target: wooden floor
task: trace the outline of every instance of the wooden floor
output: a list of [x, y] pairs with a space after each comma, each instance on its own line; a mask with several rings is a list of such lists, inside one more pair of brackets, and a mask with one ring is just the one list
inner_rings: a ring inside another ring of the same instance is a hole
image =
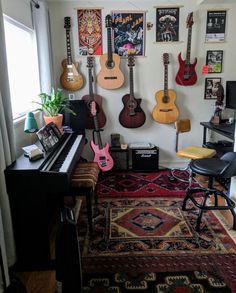
[[[27, 289], [27, 293], [55, 293], [56, 291], [56, 276], [55, 271], [37, 271], [33, 272], [26, 272], [16, 273], [19, 278], [25, 285]], [[221, 211], [221, 212], [229, 226], [230, 228], [232, 225], [232, 216], [230, 212], [231, 211]], [[197, 180], [202, 186], [207, 186], [207, 178], [201, 176], [197, 178]], [[218, 184], [217, 188], [222, 189], [224, 188]], [[220, 204], [222, 204], [221, 201]]]

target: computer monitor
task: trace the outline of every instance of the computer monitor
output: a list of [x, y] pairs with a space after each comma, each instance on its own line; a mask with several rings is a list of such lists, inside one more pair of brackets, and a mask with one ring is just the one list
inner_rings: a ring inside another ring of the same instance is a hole
[[226, 102], [225, 107], [227, 108], [236, 110], [236, 81], [226, 81]]

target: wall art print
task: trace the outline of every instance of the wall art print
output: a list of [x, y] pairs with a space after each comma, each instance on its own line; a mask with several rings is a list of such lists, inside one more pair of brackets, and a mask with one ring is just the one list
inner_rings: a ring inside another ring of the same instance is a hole
[[145, 56], [145, 39], [146, 17], [146, 12], [122, 11], [112, 11], [113, 29], [113, 40], [114, 52], [120, 56], [126, 57], [130, 54], [137, 56]]
[[156, 8], [156, 42], [172, 42], [179, 41], [179, 7], [172, 7], [174, 8], [169, 7], [163, 8]]
[[220, 11], [207, 11], [207, 15], [206, 34], [205, 41], [208, 42], [224, 42], [225, 40], [225, 33], [226, 15], [226, 11], [224, 10]]
[[102, 24], [101, 9], [77, 9], [78, 26], [79, 48], [79, 54], [82, 55], [102, 55]]
[[204, 99], [217, 99], [217, 93], [219, 86], [221, 83], [221, 78], [206, 78], [205, 81], [205, 92]]
[[222, 71], [223, 54], [223, 50], [209, 50], [207, 51], [206, 60], [206, 65], [208, 65], [208, 73], [221, 73]]

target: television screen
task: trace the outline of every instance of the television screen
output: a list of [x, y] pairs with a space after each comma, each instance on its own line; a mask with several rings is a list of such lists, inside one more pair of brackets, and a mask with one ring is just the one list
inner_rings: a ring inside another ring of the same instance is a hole
[[226, 81], [226, 108], [235, 109], [236, 109], [236, 81]]

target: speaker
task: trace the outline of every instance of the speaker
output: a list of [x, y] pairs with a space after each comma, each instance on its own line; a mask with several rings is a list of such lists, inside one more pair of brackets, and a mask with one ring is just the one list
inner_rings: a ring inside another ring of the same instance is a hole
[[70, 113], [65, 113], [64, 116], [64, 120], [63, 125], [71, 127], [73, 131], [74, 131], [80, 134], [85, 134], [86, 116], [86, 112], [85, 108], [86, 106], [83, 100], [70, 100], [69, 102], [70, 108], [77, 114], [75, 115], [74, 115]]
[[159, 167], [159, 149], [158, 147], [154, 147], [150, 149], [131, 149], [132, 155], [132, 170], [135, 171], [142, 171], [146, 172], [151, 171], [158, 171]]

